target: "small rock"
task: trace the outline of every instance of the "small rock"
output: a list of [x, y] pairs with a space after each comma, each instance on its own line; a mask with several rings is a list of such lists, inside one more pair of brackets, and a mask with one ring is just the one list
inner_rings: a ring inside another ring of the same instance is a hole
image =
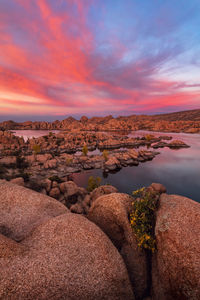
[[49, 192], [50, 192], [52, 184], [52, 181], [48, 179], [45, 179], [42, 183], [42, 184], [48, 193]]
[[21, 177], [16, 178], [9, 181], [12, 183], [20, 186], [24, 186], [24, 179]]
[[64, 182], [60, 184], [60, 188], [61, 192], [67, 196], [68, 197], [72, 196], [78, 193], [79, 189], [79, 187], [72, 181], [66, 181], [68, 182]]
[[71, 205], [70, 210], [72, 213], [83, 214], [84, 211], [82, 206], [78, 203]]
[[58, 187], [55, 187], [51, 189], [49, 193], [49, 196], [56, 199], [59, 199], [60, 193], [60, 191]]
[[110, 185], [104, 185], [102, 186], [101, 186], [93, 190], [90, 194], [90, 204], [94, 203], [92, 202], [94, 201], [99, 197], [103, 195], [114, 193], [116, 193], [119, 191], [116, 188]]
[[165, 186], [159, 183], [153, 183], [148, 187], [151, 189], [152, 189], [156, 192], [161, 193], [159, 194], [166, 193], [166, 189]]

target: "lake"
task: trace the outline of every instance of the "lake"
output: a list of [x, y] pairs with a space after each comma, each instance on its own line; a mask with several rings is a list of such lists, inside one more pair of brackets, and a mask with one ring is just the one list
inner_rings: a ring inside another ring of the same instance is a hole
[[50, 133], [48, 132], [57, 133], [61, 131], [57, 130], [14, 130], [16, 131], [12, 130], [10, 131], [17, 136], [21, 137], [21, 135], [24, 139], [26, 141], [31, 138], [35, 137], [36, 138], [47, 135]]
[[[141, 187], [150, 185], [153, 182], [159, 182], [166, 186], [167, 192], [182, 195], [188, 197], [196, 201], [200, 202], [200, 134], [170, 133], [153, 132], [143, 131], [137, 131], [128, 135], [130, 136], [142, 136], [148, 133], [153, 134], [156, 136], [166, 135], [171, 136], [175, 139], [179, 139], [191, 146], [190, 148], [175, 150], [167, 148], [155, 149], [161, 153], [155, 157], [152, 161], [148, 161], [144, 163], [140, 163], [139, 166], [134, 166], [122, 168], [121, 170], [113, 174], [103, 174], [102, 170], [91, 170], [80, 173], [73, 174], [73, 180], [80, 186], [86, 187], [87, 185], [89, 176], [98, 176], [102, 178], [102, 184], [110, 184], [118, 188], [119, 192], [129, 193]], [[43, 135], [47, 135], [48, 131], [21, 130], [16, 132], [16, 135], [26, 137], [37, 137]]]

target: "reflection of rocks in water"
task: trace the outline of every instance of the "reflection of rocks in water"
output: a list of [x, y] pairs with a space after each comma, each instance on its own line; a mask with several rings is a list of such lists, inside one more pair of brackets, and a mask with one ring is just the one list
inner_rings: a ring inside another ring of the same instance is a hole
[[67, 174], [67, 181], [73, 181], [74, 179], [74, 178], [73, 174], [69, 174], [68, 176]]
[[108, 172], [103, 171], [102, 176], [103, 174], [103, 178], [108, 178]]

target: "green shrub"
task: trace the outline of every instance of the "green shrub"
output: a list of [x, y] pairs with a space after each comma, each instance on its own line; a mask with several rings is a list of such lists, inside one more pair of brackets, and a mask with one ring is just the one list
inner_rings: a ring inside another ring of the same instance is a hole
[[71, 158], [67, 158], [66, 161], [66, 165], [70, 165], [73, 161], [73, 159]]
[[42, 188], [43, 188], [41, 184], [34, 180], [31, 180], [30, 182], [29, 180], [28, 187], [29, 188], [37, 192], [41, 192]]
[[150, 141], [155, 138], [154, 137], [152, 134], [147, 134], [146, 136], [145, 134], [145, 139], [148, 141]]
[[61, 183], [62, 182], [61, 178], [56, 175], [49, 177], [48, 179], [52, 181], [52, 182], [55, 181], [58, 183]]
[[82, 149], [82, 152], [84, 156], [87, 156], [88, 152], [88, 149], [86, 144], [85, 143]]
[[56, 143], [56, 145], [60, 146], [61, 144], [64, 140], [64, 138], [57, 138]]
[[40, 145], [37, 144], [33, 145], [33, 147], [34, 155], [38, 155], [36, 154], [40, 153], [41, 150]]
[[28, 168], [29, 165], [28, 162], [26, 162], [24, 157], [18, 156], [16, 158], [16, 166], [18, 169], [22, 169], [22, 170], [26, 168]]
[[87, 189], [88, 192], [92, 192], [95, 188], [99, 187], [101, 183], [101, 179], [100, 177], [96, 177], [96, 178], [92, 176], [90, 176], [88, 180], [88, 184]]
[[30, 175], [31, 177], [30, 173], [24, 172], [26, 173], [22, 173], [21, 175], [26, 183], [27, 182], [30, 180]]
[[106, 162], [108, 160], [109, 154], [108, 150], [106, 150], [104, 149], [102, 154]]
[[133, 207], [133, 209], [130, 215], [130, 223], [133, 230], [136, 236], [138, 244], [138, 246], [144, 249], [154, 252], [156, 248], [156, 243], [154, 234], [155, 220], [155, 210], [157, 209], [158, 205], [158, 201], [159, 197], [158, 196], [155, 192], [151, 192], [148, 190], [144, 188], [143, 188], [133, 192], [133, 196], [137, 199], [132, 203]]

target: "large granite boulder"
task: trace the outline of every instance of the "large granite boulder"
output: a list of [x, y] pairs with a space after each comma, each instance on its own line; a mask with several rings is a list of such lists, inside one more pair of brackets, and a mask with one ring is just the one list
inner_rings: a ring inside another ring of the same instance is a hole
[[119, 253], [112, 243], [99, 227], [82, 216], [70, 213], [68, 209], [57, 201], [47, 196], [32, 191], [20, 186], [2, 181], [0, 183], [0, 256], [0, 299], [9, 300], [19, 300], [80, 299], [80, 300], [105, 299], [116, 300], [135, 299], [133, 293], [127, 270], [123, 260]]
[[[94, 224], [82, 216], [70, 213], [67, 213], [51, 219], [38, 226], [32, 233], [18, 245], [22, 247], [17, 255], [12, 254], [7, 258], [0, 259], [0, 299], [25, 300], [44, 300], [51, 299], [58, 300], [62, 299], [99, 300], [105, 299], [114, 300], [121, 300], [134, 299], [134, 297], [126, 268], [122, 259], [116, 248], [112, 244], [105, 234]], [[7, 248], [10, 248], [8, 242]]]
[[181, 300], [183, 299], [194, 300], [200, 299], [200, 204], [182, 196], [162, 194], [160, 200], [160, 205], [157, 213], [157, 217], [155, 231], [157, 246], [157, 252], [153, 255], [152, 275], [154, 295], [154, 299], [170, 300], [174, 299]]
[[[0, 270], [4, 267], [5, 263], [5, 260], [13, 259], [14, 257], [18, 257], [24, 253], [25, 251], [25, 247], [19, 243], [1, 234], [0, 235]], [[1, 286], [0, 289], [1, 291]], [[1, 297], [0, 299], [2, 299]]]
[[132, 285], [133, 285], [136, 299], [142, 299], [148, 292], [148, 282], [147, 259], [145, 253], [138, 247], [136, 239], [129, 222], [128, 216], [132, 206], [131, 205], [133, 198], [127, 194], [115, 193], [105, 195], [98, 198], [93, 202], [88, 214], [88, 219], [92, 221], [96, 224], [106, 233], [118, 250], [122, 256], [126, 265]]
[[0, 232], [4, 235], [9, 237], [14, 240], [19, 241], [25, 238], [35, 227], [51, 218], [68, 212], [68, 210], [65, 206], [54, 199], [42, 194], [37, 193], [29, 189], [8, 182], [0, 181]]

